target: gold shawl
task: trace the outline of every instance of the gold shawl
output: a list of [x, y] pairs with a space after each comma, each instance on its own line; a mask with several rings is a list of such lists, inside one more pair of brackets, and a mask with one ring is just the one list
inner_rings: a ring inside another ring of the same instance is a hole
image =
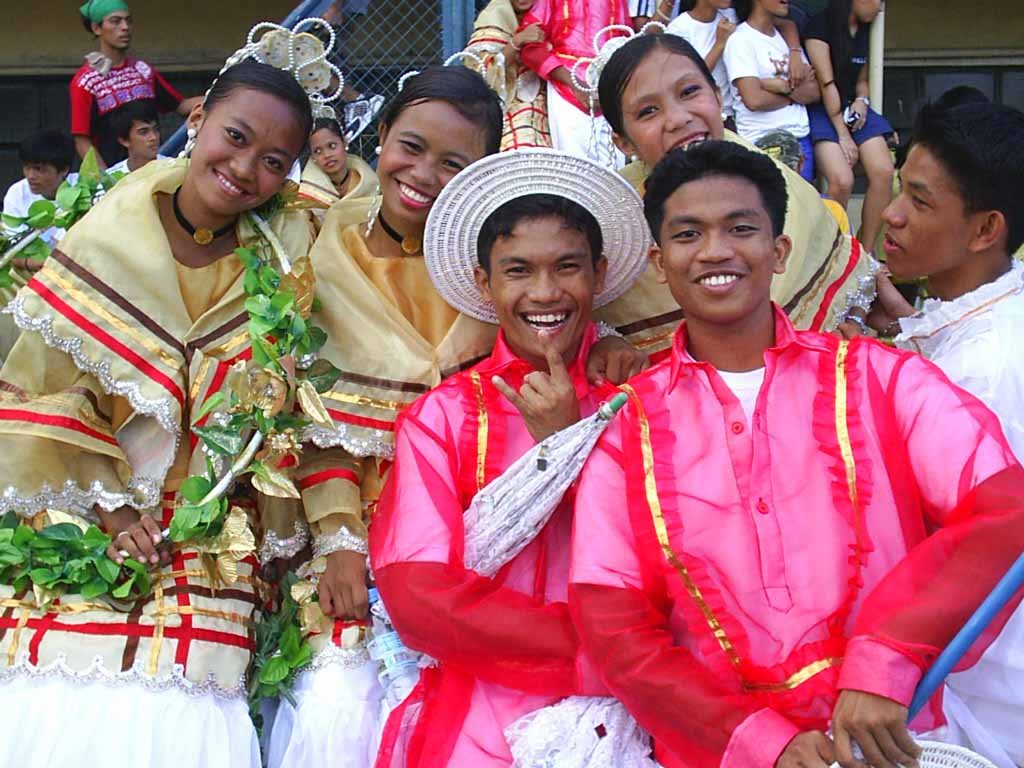
[[[349, 154], [346, 160], [346, 166], [350, 172], [358, 173], [359, 179], [358, 184], [343, 197], [339, 196], [329, 176], [310, 158], [303, 169], [297, 197], [312, 204], [315, 209], [326, 209], [344, 199], [352, 199], [372, 196], [378, 186], [378, 179], [374, 170], [360, 156]], [[323, 214], [317, 211], [321, 218]]]
[[[343, 372], [333, 389], [321, 396], [334, 421], [334, 429], [312, 429], [310, 436], [320, 448], [340, 446], [352, 455], [391, 458], [394, 442], [394, 421], [402, 409], [456, 371], [464, 369], [491, 353], [497, 328], [460, 314], [437, 347], [425, 340], [395, 306], [385, 298], [360, 267], [343, 242], [342, 231], [351, 224], [367, 220], [371, 202], [365, 199], [344, 201], [330, 209], [310, 256], [317, 279], [317, 294], [322, 308], [313, 318], [326, 332], [329, 339], [320, 354]], [[431, 283], [425, 282], [422, 291], [436, 291]]]
[[[871, 259], [843, 233], [814, 188], [788, 167], [775, 161], [786, 179], [789, 201], [785, 230], [794, 243], [785, 274], [775, 276], [771, 296], [787, 313], [795, 326], [802, 329], [829, 330], [845, 315], [853, 298], [866, 288], [873, 290], [873, 268]], [[635, 345], [650, 353], [667, 347], [682, 314], [666, 286], [658, 283], [654, 270], [650, 266], [630, 292], [597, 313], [599, 318], [614, 325]], [[622, 169], [622, 173], [642, 195], [650, 170], [643, 162], [635, 162]], [[724, 138], [756, 151], [761, 151], [734, 133], [726, 130]]]
[[[190, 415], [224, 381], [224, 367], [248, 348], [242, 279], [237, 279], [227, 292], [193, 322], [188, 315], [179, 285], [176, 265], [159, 218], [155, 193], [176, 191], [184, 178], [187, 160], [170, 163], [153, 163], [124, 179], [69, 232], [38, 274], [18, 294], [9, 309], [23, 332], [0, 374], [0, 431], [6, 448], [0, 461], [0, 483], [8, 506], [27, 516], [49, 506], [92, 516], [96, 503], [108, 510], [124, 505], [146, 510], [157, 505]], [[305, 212], [291, 211], [276, 215], [270, 224], [294, 258], [301, 258], [309, 248], [309, 227]], [[250, 243], [257, 234], [245, 220], [239, 226], [239, 242]], [[205, 466], [201, 453], [191, 456], [193, 472]]]

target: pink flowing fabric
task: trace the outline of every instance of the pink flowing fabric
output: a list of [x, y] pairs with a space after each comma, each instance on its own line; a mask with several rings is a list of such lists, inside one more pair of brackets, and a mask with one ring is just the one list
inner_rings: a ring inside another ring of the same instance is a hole
[[[627, 0], [537, 0], [520, 25], [520, 29], [533, 24], [539, 24], [545, 34], [545, 42], [524, 45], [520, 53], [521, 61], [545, 80], [552, 81], [551, 73], [560, 66], [570, 70], [580, 58], [593, 58], [595, 54], [593, 42], [595, 34], [604, 27], [614, 25], [632, 26]], [[553, 80], [561, 96], [584, 112], [589, 108], [580, 103], [569, 86]], [[578, 77], [583, 78], [584, 74], [581, 70]], [[611, 36], [623, 34], [619, 31]], [[582, 64], [580, 70], [586, 69]]]
[[[712, 367], [687, 355], [685, 325], [678, 331], [671, 358], [633, 380], [631, 403], [605, 433], [583, 471], [577, 493], [570, 603], [584, 646], [610, 689], [654, 737], [658, 759], [666, 766], [771, 766], [796, 732], [826, 728], [839, 689], [858, 689], [908, 703], [920, 676], [1024, 547], [1024, 477], [992, 413], [923, 358], [859, 338], [844, 346], [834, 337], [795, 331], [782, 311], [775, 309], [776, 345], [765, 353], [766, 377], [749, 424], [739, 402]], [[941, 703], [934, 700], [914, 726], [927, 729], [941, 722]], [[1002, 624], [989, 627], [989, 641]]]
[[[413, 694], [389, 717], [377, 763], [378, 768], [462, 766], [476, 768], [511, 765], [512, 758], [503, 735], [504, 728], [523, 715], [572, 694], [604, 691], [594, 673], [587, 674], [567, 605], [572, 503], [567, 499], [535, 539], [492, 580], [463, 567], [463, 513], [479, 488], [494, 478], [535, 444], [519, 412], [491, 385], [496, 374], [518, 390], [531, 367], [514, 356], [500, 333], [492, 356], [469, 371], [458, 374], [416, 402], [401, 419], [396, 438], [396, 459], [371, 527], [370, 548], [376, 582], [397, 630], [407, 645], [438, 660], [438, 667], [424, 670]], [[585, 362], [596, 337], [592, 326], [570, 371], [584, 416], [594, 413], [601, 402], [615, 393], [611, 387], [591, 388], [585, 378]]]

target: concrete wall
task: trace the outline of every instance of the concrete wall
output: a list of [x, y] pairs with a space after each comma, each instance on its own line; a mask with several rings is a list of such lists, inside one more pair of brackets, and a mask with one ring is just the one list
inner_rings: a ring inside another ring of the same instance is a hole
[[[218, 68], [228, 54], [242, 44], [244, 35], [252, 25], [261, 20], [281, 21], [297, 0], [133, 0], [131, 5], [136, 24], [134, 50], [148, 61], [167, 71]], [[20, 6], [0, 29], [0, 75], [71, 73], [81, 65], [83, 54], [94, 47], [92, 39], [83, 29], [77, 9], [78, 3], [65, 0], [34, 0], [30, 4]]]
[[886, 54], [899, 58], [917, 53], [944, 58], [954, 57], [961, 58], [977, 55], [987, 57], [1014, 55], [1019, 58], [1024, 57], [1024, 3], [1020, 0], [974, 0], [967, 2], [960, 0], [887, 0], [886, 5]]

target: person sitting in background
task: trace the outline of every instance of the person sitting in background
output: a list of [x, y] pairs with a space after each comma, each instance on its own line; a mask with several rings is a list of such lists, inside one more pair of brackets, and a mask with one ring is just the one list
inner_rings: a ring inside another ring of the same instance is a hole
[[[702, 55], [713, 74], [722, 98], [722, 114], [730, 131], [736, 129], [732, 90], [723, 55], [726, 43], [739, 22], [731, 0], [696, 0], [690, 9], [680, 14], [667, 26], [665, 31], [683, 37]], [[811, 70], [801, 57], [789, 58], [789, 81], [794, 87], [811, 75]], [[795, 24], [787, 19], [776, 19], [776, 27], [791, 50], [799, 47], [799, 33]]]
[[742, 22], [730, 36], [724, 51], [725, 68], [730, 79], [738, 133], [749, 141], [753, 142], [772, 129], [785, 129], [800, 141], [804, 164], [801, 175], [810, 182], [814, 179], [814, 156], [809, 134], [809, 124], [806, 105], [820, 100], [820, 92], [814, 77], [795, 84], [790, 81], [789, 75], [791, 58], [798, 55], [805, 64], [808, 60], [799, 45], [790, 45], [776, 27], [777, 21], [786, 17], [789, 11], [788, 0], [738, 0], [735, 6], [738, 19]]
[[303, 170], [298, 196], [316, 204], [313, 209], [319, 224], [328, 208], [339, 200], [371, 196], [378, 187], [378, 179], [372, 168], [361, 158], [348, 152], [344, 129], [335, 118], [316, 118], [309, 142], [309, 157]]
[[[880, 277], [880, 299], [886, 300], [871, 320], [881, 330], [895, 316], [896, 346], [923, 354], [951, 379], [993, 409], [1016, 456], [1024, 460], [1024, 359], [1019, 352], [1019, 341], [1024, 332], [1024, 265], [1010, 257], [1024, 242], [1024, 194], [1019, 183], [1024, 174], [1024, 114], [1011, 108], [978, 101], [969, 95], [953, 108], [931, 105], [918, 115], [906, 160], [900, 169], [901, 191], [882, 214], [888, 228], [883, 245], [892, 276], [905, 279], [927, 278], [930, 297], [917, 313]], [[1024, 719], [1024, 612], [1018, 610], [975, 668], [950, 676], [944, 708], [954, 736], [1002, 767], [1024, 764], [1024, 738], [1020, 726]], [[955, 103], [953, 95], [942, 103]]]
[[882, 228], [882, 211], [891, 199], [894, 168], [886, 137], [894, 131], [885, 118], [870, 108], [868, 66], [870, 28], [881, 7], [881, 0], [831, 0], [826, 9], [811, 18], [804, 29], [804, 45], [815, 71], [821, 91], [821, 103], [809, 105], [807, 109], [818, 174], [827, 181], [829, 196], [846, 208], [853, 188], [854, 170], [858, 165], [863, 168], [868, 181], [858, 237], [868, 250], [873, 250]]
[[[24, 178], [9, 187], [3, 200], [3, 214], [8, 216], [27, 217], [31, 205], [38, 200], [53, 200], [61, 184], [67, 179], [73, 184], [78, 175], [70, 173], [74, 155], [74, 145], [70, 136], [62, 131], [47, 129], [32, 135], [22, 141], [18, 152]], [[64, 229], [53, 227], [44, 232], [41, 236], [52, 248], [64, 234]], [[21, 268], [38, 269], [42, 263], [16, 259], [14, 264]]]
[[505, 109], [501, 151], [531, 147], [551, 147], [552, 143], [547, 110], [547, 95], [543, 80], [533, 71], [521, 65], [519, 53], [523, 45], [530, 43], [542, 43], [545, 39], [543, 30], [538, 22], [522, 26], [523, 17], [533, 6], [535, 0], [492, 0], [477, 17], [466, 51], [479, 59], [479, 64], [474, 57], [467, 57], [463, 63], [478, 71], [501, 98]]
[[[803, 165], [803, 157], [799, 141], [791, 134], [783, 130], [775, 130], [764, 135], [755, 142], [755, 146], [762, 150], [774, 159], [799, 174]], [[841, 233], [850, 235], [850, 224], [848, 215], [843, 207], [835, 201], [827, 198], [822, 198], [822, 202], [839, 225]]]
[[70, 83], [71, 129], [78, 155], [83, 158], [90, 148], [95, 148], [101, 170], [122, 159], [126, 154], [111, 128], [112, 110], [131, 102], [148, 99], [161, 111], [175, 111], [184, 117], [201, 101], [200, 97], [186, 99], [164, 79], [162, 75], [146, 62], [128, 56], [133, 34], [133, 18], [125, 0], [87, 0], [79, 9], [83, 26], [98, 42], [100, 50], [90, 52]]
[[109, 173], [131, 173], [155, 159], [170, 159], [159, 154], [161, 136], [157, 111], [155, 105], [149, 101], [135, 101], [124, 105], [112, 113], [112, 126], [119, 145], [127, 152], [127, 158], [107, 168]]

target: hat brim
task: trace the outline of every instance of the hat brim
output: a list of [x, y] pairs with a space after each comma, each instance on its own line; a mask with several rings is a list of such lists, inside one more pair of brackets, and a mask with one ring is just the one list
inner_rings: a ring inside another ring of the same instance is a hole
[[607, 266], [604, 289], [594, 297], [595, 308], [609, 303], [627, 291], [646, 269], [651, 240], [640, 197], [629, 183], [617, 173], [583, 158], [548, 149], [532, 148], [494, 154], [475, 162], [452, 179], [435, 201], [427, 221], [424, 237], [424, 259], [432, 281], [443, 298], [454, 308], [465, 314], [488, 323], [499, 323], [493, 305], [485, 299], [473, 277], [478, 264], [477, 243], [481, 228], [488, 217], [505, 203], [527, 195], [546, 194], [561, 196], [577, 203], [593, 214], [601, 229]]

